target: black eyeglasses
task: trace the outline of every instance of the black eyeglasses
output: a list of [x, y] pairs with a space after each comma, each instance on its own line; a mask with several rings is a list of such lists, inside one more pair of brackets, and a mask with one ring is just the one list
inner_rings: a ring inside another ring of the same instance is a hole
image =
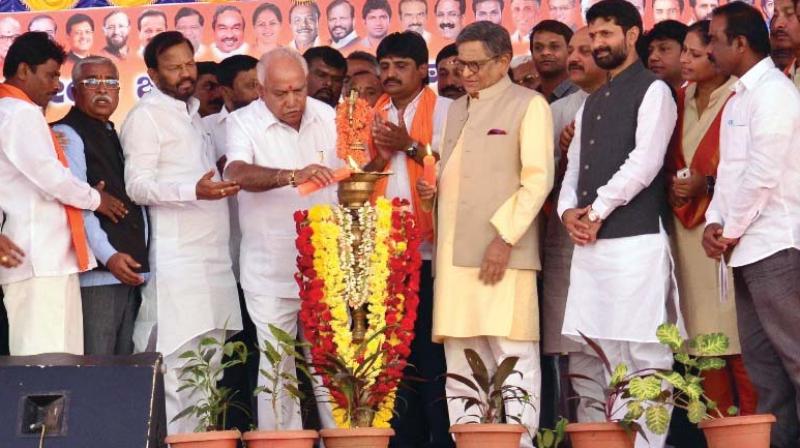
[[78, 82], [82, 85], [87, 89], [94, 90], [100, 88], [101, 85], [110, 90], [116, 90], [120, 89], [120, 81], [117, 79], [109, 79], [87, 78]]
[[473, 73], [478, 73], [485, 65], [494, 60], [498, 58], [498, 56], [494, 56], [489, 58], [481, 60], [473, 61], [464, 61], [457, 58], [454, 62], [457, 71], [462, 72], [465, 67], [469, 69]]

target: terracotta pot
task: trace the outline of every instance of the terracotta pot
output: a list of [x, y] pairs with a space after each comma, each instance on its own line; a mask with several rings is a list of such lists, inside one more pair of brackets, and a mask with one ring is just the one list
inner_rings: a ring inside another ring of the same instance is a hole
[[573, 448], [634, 448], [634, 442], [635, 434], [629, 433], [617, 423], [613, 422], [603, 422], [599, 423], [572, 423], [567, 425], [566, 430], [570, 437]]
[[517, 424], [457, 424], [450, 427], [450, 431], [454, 436], [457, 448], [484, 448], [488, 447], [497, 448], [519, 448], [521, 436], [525, 430], [524, 426]]
[[174, 434], [166, 437], [165, 442], [172, 448], [237, 448], [237, 443], [241, 438], [241, 433], [237, 430], [232, 430], [228, 431], [216, 431], [193, 433]]
[[324, 429], [320, 430], [320, 435], [325, 443], [326, 448], [384, 448], [388, 447], [390, 437], [394, 435], [394, 430], [386, 428], [352, 428], [348, 429]]
[[300, 430], [296, 431], [251, 431], [244, 433], [243, 438], [247, 448], [313, 448], [314, 443], [318, 438], [318, 432], [311, 430]]
[[757, 415], [728, 417], [702, 421], [699, 426], [704, 432], [709, 448], [770, 448], [770, 435], [772, 424], [777, 420], [773, 414], [761, 414]]

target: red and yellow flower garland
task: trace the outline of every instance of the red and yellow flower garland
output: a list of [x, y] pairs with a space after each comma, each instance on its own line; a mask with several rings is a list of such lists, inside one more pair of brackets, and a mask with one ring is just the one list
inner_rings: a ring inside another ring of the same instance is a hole
[[365, 360], [380, 350], [381, 354], [369, 370], [365, 383], [364, 403], [349, 403], [347, 398], [336, 386], [330, 377], [322, 374], [322, 383], [330, 392], [334, 406], [334, 417], [339, 427], [351, 427], [353, 408], [366, 405], [375, 411], [372, 427], [388, 427], [394, 406], [395, 394], [403, 373], [414, 335], [413, 330], [417, 315], [420, 264], [419, 236], [407, 201], [396, 199], [391, 203], [382, 197], [376, 203], [375, 247], [370, 257], [368, 312], [368, 338], [381, 329], [379, 336], [370, 339], [365, 348], [359, 352], [359, 345], [353, 342], [344, 290], [344, 275], [339, 263], [339, 240], [344, 237], [331, 206], [316, 206], [309, 210], [295, 213], [298, 236], [296, 242], [299, 254], [297, 259], [298, 271], [296, 275], [302, 302], [300, 316], [305, 337], [311, 344], [312, 363], [318, 366], [328, 364], [330, 354], [335, 354], [342, 363], [353, 370]]

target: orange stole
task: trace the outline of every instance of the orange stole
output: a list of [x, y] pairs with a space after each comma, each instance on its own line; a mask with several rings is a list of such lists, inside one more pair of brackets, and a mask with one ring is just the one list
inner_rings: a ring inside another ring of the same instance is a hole
[[[719, 145], [721, 120], [725, 105], [724, 104], [701, 140], [691, 162], [690, 168], [704, 176], [716, 176], [716, 172], [719, 161]], [[677, 105], [678, 117], [675, 129], [669, 147], [665, 167], [670, 183], [678, 171], [687, 167], [682, 145], [683, 135], [683, 121], [685, 113], [685, 87], [677, 92]], [[702, 224], [705, 220], [705, 213], [711, 201], [711, 197], [707, 195], [692, 198], [687, 204], [680, 206], [672, 206], [673, 211], [685, 228], [690, 229]], [[726, 104], [732, 95], [731, 93], [726, 100]]]
[[[80, 271], [82, 272], [88, 270], [89, 259], [87, 238], [85, 232], [82, 211], [69, 205], [63, 205], [67, 216], [67, 220]], [[10, 97], [35, 104], [22, 90], [8, 84], [4, 83], [0, 85], [0, 98]], [[54, 146], [57, 158], [65, 168], [68, 167], [68, 161], [63, 149], [54, 132], [50, 130], [51, 136]]]
[[[430, 88], [424, 87], [419, 100], [413, 121], [409, 130], [410, 137], [424, 146], [432, 144], [433, 132], [433, 117], [437, 96]], [[424, 241], [433, 241], [433, 225], [432, 212], [426, 212], [422, 210], [422, 205], [416, 186], [417, 180], [423, 177], [424, 167], [412, 159], [407, 157], [406, 165], [410, 183], [412, 202], [417, 227], [420, 231]], [[374, 105], [375, 114], [380, 116], [382, 120], [387, 121], [388, 112], [384, 108], [392, 101], [388, 94], [383, 94]], [[389, 179], [383, 178], [376, 183], [373, 199], [385, 195]], [[374, 144], [370, 132], [369, 146], [371, 157], [377, 157], [377, 149]], [[386, 172], [391, 170], [391, 159], [385, 168]]]

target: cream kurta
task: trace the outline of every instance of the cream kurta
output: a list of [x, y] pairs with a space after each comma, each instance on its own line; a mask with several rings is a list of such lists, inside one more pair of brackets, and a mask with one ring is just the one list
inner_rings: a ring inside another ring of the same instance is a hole
[[[692, 229], [686, 229], [677, 218], [673, 218], [675, 230], [672, 234], [673, 252], [676, 265], [676, 277], [681, 298], [681, 309], [690, 338], [702, 333], [723, 332], [731, 339], [728, 354], [740, 354], [732, 272], [728, 272], [729, 285], [727, 301], [721, 304], [718, 280], [718, 262], [706, 256], [701, 243], [705, 225], [700, 225]], [[727, 99], [732, 92], [730, 86], [736, 82], [735, 77], [727, 82], [712, 93], [708, 106], [699, 117], [695, 99], [696, 84], [691, 84], [687, 87], [683, 121], [682, 145], [685, 159], [690, 164], [698, 146]]]
[[[455, 266], [453, 262], [455, 234], [462, 158], [464, 141], [463, 132], [441, 174], [438, 197], [436, 270], [433, 333], [434, 341], [439, 342], [448, 337], [461, 338], [483, 336], [495, 336], [524, 341], [539, 341], [538, 301], [535, 270], [507, 269], [502, 280], [491, 287], [479, 280], [479, 268]], [[539, 201], [539, 209], [551, 188], [552, 178], [544, 186], [532, 181], [536, 177], [527, 166], [549, 167], [552, 175], [552, 147], [545, 145], [541, 147], [522, 143], [520, 156], [523, 164], [521, 184], [531, 195], [518, 193], [515, 201], [508, 201], [495, 215], [492, 222], [500, 234], [523, 234], [522, 221], [515, 218], [514, 207], [538, 206], [525, 201]], [[536, 97], [531, 101], [521, 125], [521, 140], [545, 136], [551, 140], [552, 126], [547, 105], [542, 98]], [[546, 117], [541, 112], [547, 111]]]

